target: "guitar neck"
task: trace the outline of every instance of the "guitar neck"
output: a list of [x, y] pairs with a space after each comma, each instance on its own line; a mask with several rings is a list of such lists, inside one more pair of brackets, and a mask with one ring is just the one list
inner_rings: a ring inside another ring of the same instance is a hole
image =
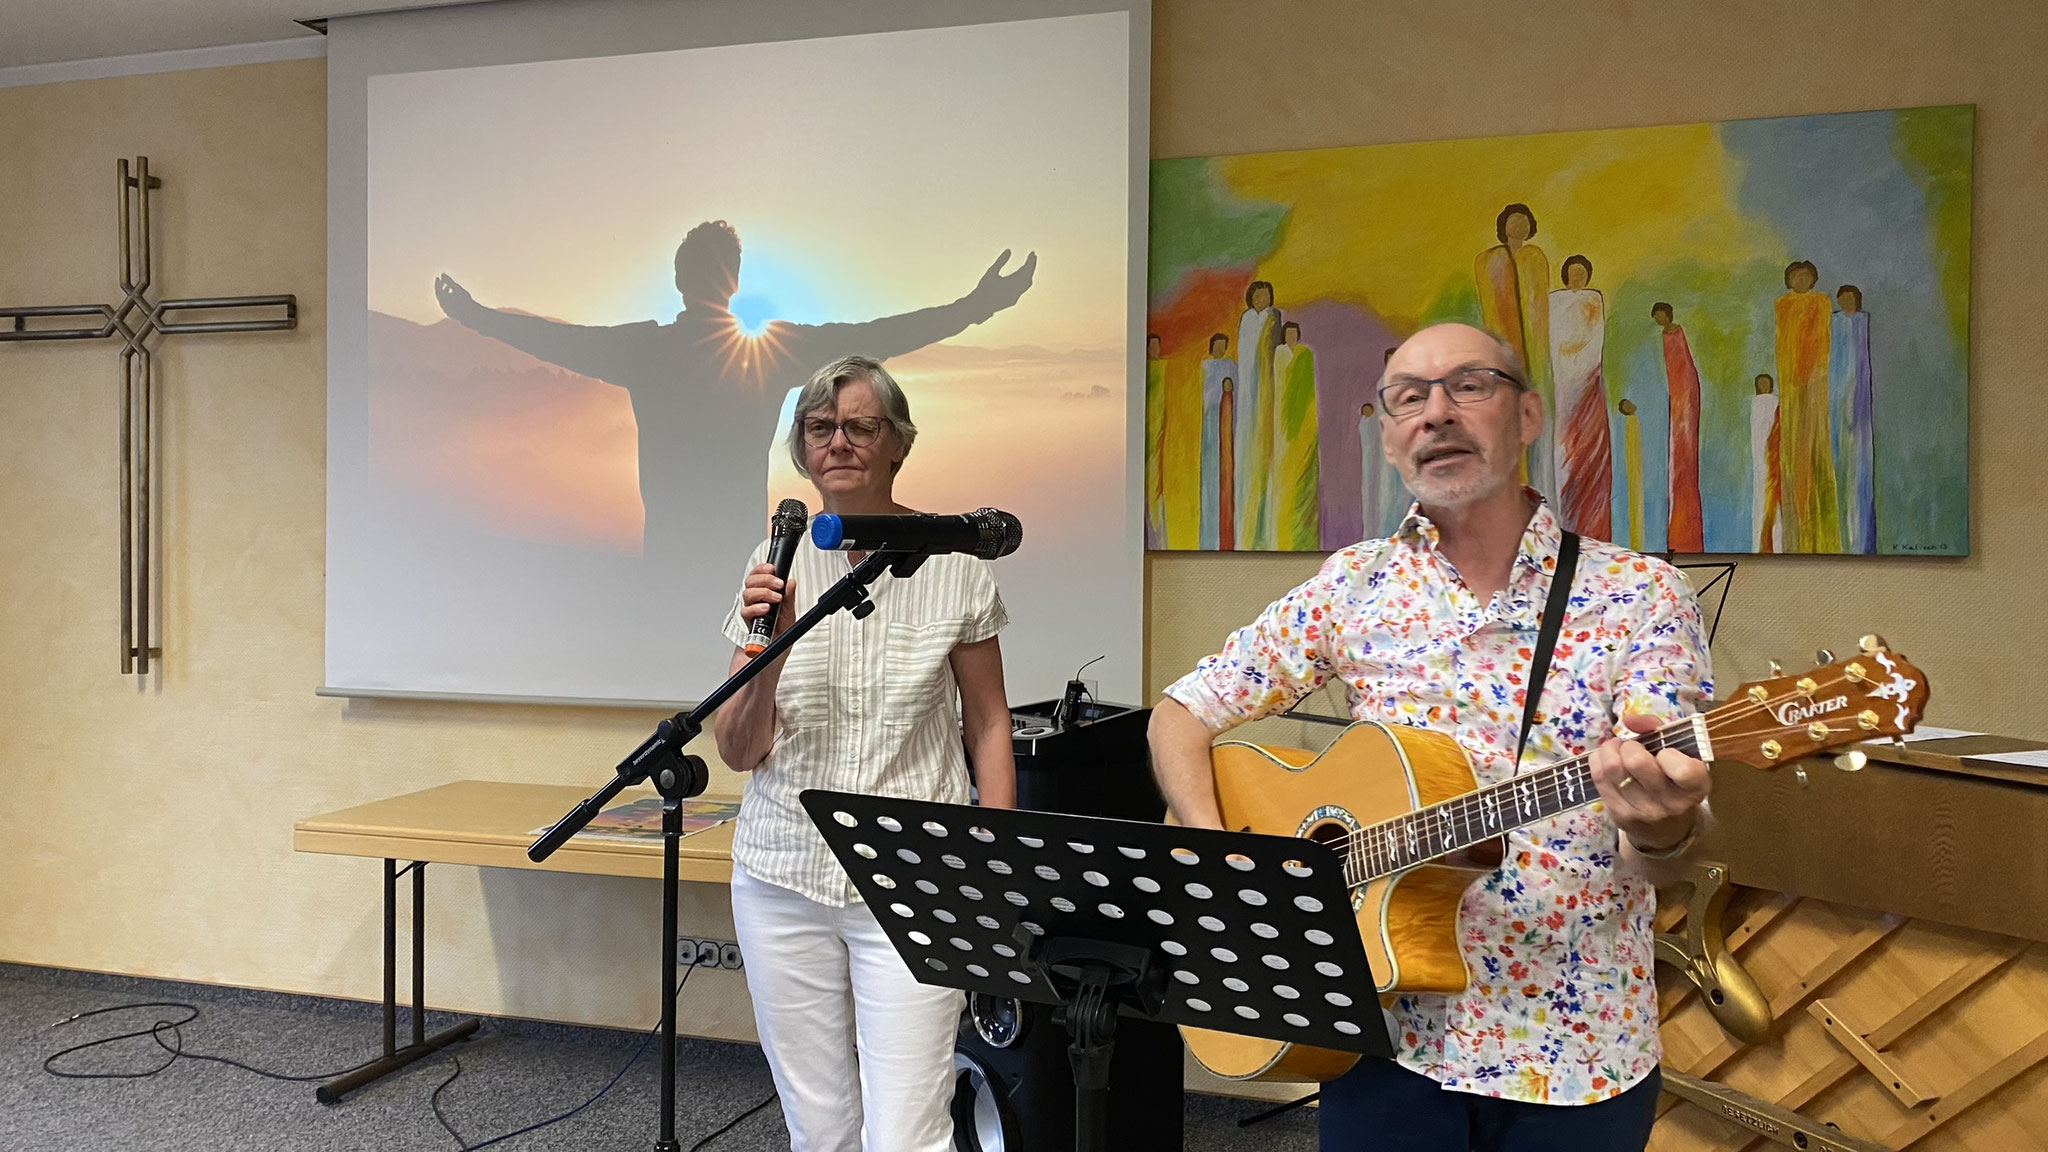
[[[1593, 803], [1600, 798], [1592, 780], [1590, 753], [1516, 776], [1507, 780], [1360, 830], [1338, 845], [1344, 852], [1347, 883], [1355, 887], [1491, 840], [1511, 831]], [[1673, 748], [1703, 760], [1712, 755], [1707, 737], [1709, 714], [1700, 714], [1636, 738], [1651, 753]]]

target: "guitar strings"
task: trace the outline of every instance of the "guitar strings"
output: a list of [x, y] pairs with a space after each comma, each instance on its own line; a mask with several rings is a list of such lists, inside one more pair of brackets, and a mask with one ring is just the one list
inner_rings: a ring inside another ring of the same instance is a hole
[[[1590, 753], [1583, 754], [1369, 826], [1325, 842], [1346, 854], [1346, 873], [1355, 867], [1365, 874], [1363, 879], [1345, 878], [1354, 886], [1423, 862], [1444, 852], [1422, 853], [1425, 841], [1464, 839], [1467, 845], [1500, 835], [1506, 831], [1593, 802], [1584, 796], [1590, 783]], [[1796, 691], [1780, 697], [1734, 703], [1705, 714], [1709, 738], [1719, 729], [1803, 695]], [[1636, 738], [1652, 752], [1690, 743], [1694, 748], [1693, 733], [1698, 713]], [[1500, 793], [1524, 793], [1508, 802], [1527, 812], [1555, 804], [1554, 809], [1510, 826], [1499, 826]], [[1781, 734], [1804, 730], [1800, 726], [1779, 724]], [[1472, 831], [1475, 818], [1481, 828], [1497, 827], [1481, 836]], [[1436, 834], [1423, 827], [1433, 819], [1439, 827]], [[1397, 864], [1397, 854], [1414, 858]]]
[[[1339, 843], [1345, 840], [1370, 836], [1391, 825], [1497, 791], [1509, 791], [1523, 784], [1533, 783], [1540, 789], [1547, 789], [1555, 793], [1565, 774], [1590, 763], [1591, 756], [1589, 752], [1532, 771], [1362, 829], [1332, 842]], [[1706, 714], [1710, 738], [1714, 729], [1766, 710], [1778, 703], [1787, 702], [1800, 695], [1796, 692], [1781, 698], [1733, 703]], [[1637, 741], [1654, 751], [1660, 751], [1680, 743], [1670, 738], [1675, 735], [1690, 736], [1697, 714], [1677, 721], [1639, 737]], [[1797, 726], [1779, 725], [1780, 732], [1798, 731]]]
[[[1350, 868], [1367, 874], [1362, 883], [1455, 850], [1454, 842], [1476, 843], [1543, 818], [1592, 802], [1596, 790], [1590, 781], [1590, 754], [1584, 754], [1377, 824], [1331, 842], [1348, 850]], [[1690, 743], [1696, 717], [1689, 717], [1640, 737], [1641, 742], [1654, 751]], [[1514, 824], [1502, 826], [1498, 815], [1502, 791], [1515, 794], [1507, 803], [1519, 810]], [[1720, 723], [1753, 713], [1755, 708], [1730, 705]], [[1432, 851], [1423, 851], [1424, 845], [1442, 839]], [[1438, 828], [1433, 832], [1425, 826], [1433, 819]]]
[[[1590, 753], [1576, 757], [1374, 825], [1330, 842], [1347, 851], [1346, 878], [1355, 885], [1413, 866], [1456, 849], [1461, 836], [1466, 846], [1590, 802]], [[1689, 743], [1696, 715], [1643, 735], [1641, 742], [1656, 751]], [[1800, 694], [1774, 700], [1731, 705], [1706, 714], [1709, 732]], [[1516, 794], [1509, 803], [1519, 809], [1517, 822], [1506, 827], [1499, 824], [1499, 794], [1504, 791]], [[1779, 725], [1783, 732], [1798, 731], [1797, 726]], [[1353, 880], [1349, 872], [1361, 872], [1365, 879]], [[1434, 817], [1435, 831], [1425, 827]], [[1473, 832], [1475, 819], [1482, 832]], [[1425, 852], [1426, 842], [1436, 846]]]

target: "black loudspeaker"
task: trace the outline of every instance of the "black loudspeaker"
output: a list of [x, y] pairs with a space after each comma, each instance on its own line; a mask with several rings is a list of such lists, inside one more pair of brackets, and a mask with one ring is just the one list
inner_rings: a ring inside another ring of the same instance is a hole
[[[1053, 1006], [971, 993], [955, 1053], [956, 1088], [953, 1106], [956, 1152], [1074, 1152], [1074, 1095], [1066, 1032], [1055, 1020]], [[1176, 1027], [1126, 1017], [1119, 1020], [1109, 1079], [1107, 1137], [1111, 1147], [1179, 1152], [1184, 1145], [1183, 1046]]]
[[[1074, 1152], [1074, 1096], [1065, 1030], [1054, 1020], [1054, 1007], [1004, 997], [971, 994], [956, 1045], [955, 1148], [960, 1152]], [[1058, 700], [1015, 708], [1012, 719], [1019, 808], [1152, 821], [1162, 819], [1165, 806], [1152, 780], [1146, 741], [1147, 710], [1085, 701], [1065, 710]], [[1183, 1046], [1176, 1027], [1125, 1018], [1119, 1019], [1109, 1081], [1108, 1140], [1116, 1147], [1177, 1152], [1183, 1147]]]
[[1047, 701], [1013, 708], [1012, 723], [1019, 807], [1033, 810], [1156, 822], [1164, 818], [1165, 805], [1151, 774], [1146, 733], [1150, 710], [1084, 700], [1070, 709], [1062, 709], [1062, 701]]

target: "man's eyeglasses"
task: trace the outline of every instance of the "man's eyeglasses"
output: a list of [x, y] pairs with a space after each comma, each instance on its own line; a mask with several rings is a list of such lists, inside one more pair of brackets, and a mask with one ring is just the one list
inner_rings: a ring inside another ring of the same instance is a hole
[[1458, 370], [1441, 379], [1427, 380], [1410, 377], [1396, 379], [1378, 391], [1382, 411], [1394, 420], [1406, 419], [1421, 413], [1427, 405], [1431, 388], [1440, 386], [1454, 403], [1464, 405], [1481, 403], [1491, 398], [1504, 386], [1522, 390], [1523, 384], [1507, 373], [1492, 368], [1472, 367]]
[[802, 432], [806, 445], [812, 447], [823, 447], [831, 442], [837, 432], [843, 431], [849, 444], [855, 447], [867, 447], [876, 441], [884, 424], [883, 419], [871, 417], [860, 417], [841, 422], [820, 418], [808, 418], [802, 422]]

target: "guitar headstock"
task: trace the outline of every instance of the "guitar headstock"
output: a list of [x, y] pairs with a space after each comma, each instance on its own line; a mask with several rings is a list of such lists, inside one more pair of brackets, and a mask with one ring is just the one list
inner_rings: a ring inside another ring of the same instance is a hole
[[1886, 647], [1881, 637], [1867, 635], [1860, 644], [1861, 651], [1851, 658], [1822, 664], [1809, 672], [1744, 685], [1731, 701], [1708, 715], [1713, 757], [1740, 761], [1761, 768], [1770, 768], [1813, 753], [1858, 742], [1906, 735], [1918, 724], [1930, 694], [1925, 674]]

